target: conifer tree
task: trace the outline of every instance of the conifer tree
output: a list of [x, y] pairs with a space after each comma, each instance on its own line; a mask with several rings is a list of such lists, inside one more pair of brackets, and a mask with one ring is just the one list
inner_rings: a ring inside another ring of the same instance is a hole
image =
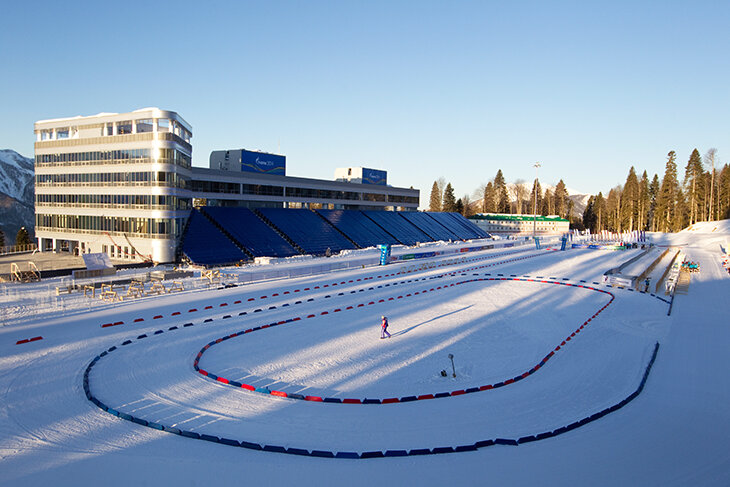
[[0, 248], [4, 247], [5, 245], [5, 237], [4, 233], [1, 228], [0, 231]]
[[568, 193], [565, 184], [562, 179], [558, 183], [555, 188], [554, 195], [554, 209], [555, 213], [560, 217], [565, 218], [569, 218], [567, 211]]
[[463, 202], [461, 198], [458, 198], [456, 202], [454, 211], [459, 213], [460, 214], [464, 215], [464, 210], [465, 208]]
[[555, 214], [554, 207], [554, 199], [553, 194], [549, 188], [544, 191], [545, 192], [543, 196], [541, 215], [546, 216]]
[[24, 245], [28, 245], [31, 243], [29, 234], [25, 228], [26, 227], [21, 227], [18, 231], [16, 235], [16, 240], [15, 245], [19, 246]]
[[675, 151], [670, 151], [667, 156], [665, 171], [657, 198], [656, 211], [655, 216], [657, 220], [656, 230], [662, 232], [672, 232], [678, 220], [677, 209], [677, 204], [680, 194], [679, 185], [677, 179], [676, 155]]
[[444, 191], [442, 206], [444, 212], [456, 212], [456, 201], [453, 189], [450, 183], [448, 183]]
[[596, 222], [595, 231], [599, 232], [605, 229], [605, 220], [604, 216], [606, 212], [606, 207], [605, 200], [601, 192], [599, 192], [594, 201], [594, 208], [593, 210], [596, 216]]
[[434, 212], [438, 212], [442, 211], [442, 199], [441, 192], [438, 185], [438, 181], [434, 181], [431, 191], [429, 207], [429, 211]]
[[704, 204], [704, 171], [701, 157], [699, 151], [695, 148], [691, 154], [685, 170], [684, 185], [685, 189], [684, 193], [688, 201], [688, 210], [689, 224], [695, 223], [704, 216], [703, 208]]
[[594, 211], [595, 196], [590, 196], [587, 202], [586, 207], [583, 214], [583, 223], [584, 227], [594, 233], [596, 232], [596, 227], [595, 229], [596, 221], [596, 215]]
[[648, 228], [653, 232], [657, 231], [658, 223], [657, 225], [656, 210], [656, 206], [660, 189], [660, 182], [657, 174], [655, 174], [649, 186], [649, 217]]
[[496, 213], [496, 204], [495, 191], [492, 182], [488, 182], [484, 190], [482, 210], [485, 213]]
[[621, 194], [621, 227], [628, 231], [634, 231], [638, 217], [639, 193], [639, 184], [634, 167], [632, 165], [628, 175]]
[[531, 213], [535, 212], [540, 213], [542, 206], [542, 193], [541, 186], [538, 179], [535, 179], [530, 196], [528, 212]]
[[718, 194], [718, 211], [721, 219], [726, 219], [730, 218], [730, 165], [726, 164], [719, 173]]
[[495, 176], [494, 183], [496, 206], [497, 213], [510, 213], [510, 201], [505, 179], [500, 168]]
[[649, 183], [647, 171], [644, 171], [639, 182], [638, 207], [637, 215], [638, 215], [637, 229], [642, 230], [647, 230], [650, 197], [649, 194]]

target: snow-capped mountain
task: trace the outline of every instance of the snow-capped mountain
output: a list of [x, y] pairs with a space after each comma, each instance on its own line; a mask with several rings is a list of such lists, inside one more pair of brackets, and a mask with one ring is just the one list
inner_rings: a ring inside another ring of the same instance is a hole
[[32, 237], [34, 224], [34, 164], [33, 159], [24, 157], [13, 150], [0, 150], [0, 227], [5, 235], [6, 245], [12, 245], [15, 240], [15, 236], [20, 227], [25, 226]]

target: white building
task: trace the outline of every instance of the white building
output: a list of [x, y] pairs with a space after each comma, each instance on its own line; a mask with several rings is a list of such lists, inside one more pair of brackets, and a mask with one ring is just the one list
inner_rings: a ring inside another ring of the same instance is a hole
[[491, 234], [511, 236], [517, 237], [522, 236], [532, 236], [534, 231], [537, 236], [560, 235], [569, 232], [569, 220], [555, 216], [511, 214], [480, 213], [469, 217], [469, 220], [483, 230]]
[[35, 189], [36, 235], [40, 250], [67, 250], [80, 253], [103, 252], [115, 258], [161, 262], [173, 261], [177, 241], [189, 212], [191, 201], [190, 183], [192, 146], [190, 142], [192, 130], [189, 124], [176, 113], [155, 108], [147, 108], [127, 113], [117, 114], [103, 113], [99, 115], [39, 121], [35, 123]]

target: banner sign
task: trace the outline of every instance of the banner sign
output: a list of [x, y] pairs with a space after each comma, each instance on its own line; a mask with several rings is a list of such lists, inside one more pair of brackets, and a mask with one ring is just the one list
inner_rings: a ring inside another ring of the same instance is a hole
[[363, 168], [362, 171], [362, 183], [364, 184], [381, 185], [385, 186], [387, 182], [387, 173], [386, 171]]
[[285, 175], [286, 157], [280, 155], [242, 150], [241, 153], [241, 170], [245, 172], [251, 172], [263, 174]]

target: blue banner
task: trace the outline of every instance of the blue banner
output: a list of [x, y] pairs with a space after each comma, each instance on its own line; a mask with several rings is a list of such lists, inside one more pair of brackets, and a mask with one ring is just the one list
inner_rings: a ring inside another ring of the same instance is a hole
[[285, 175], [286, 161], [286, 156], [243, 150], [241, 152], [241, 169], [245, 172], [253, 172], [262, 174]]
[[387, 173], [386, 171], [363, 168], [362, 171], [362, 183], [365, 184], [382, 185], [386, 185], [387, 181]]

